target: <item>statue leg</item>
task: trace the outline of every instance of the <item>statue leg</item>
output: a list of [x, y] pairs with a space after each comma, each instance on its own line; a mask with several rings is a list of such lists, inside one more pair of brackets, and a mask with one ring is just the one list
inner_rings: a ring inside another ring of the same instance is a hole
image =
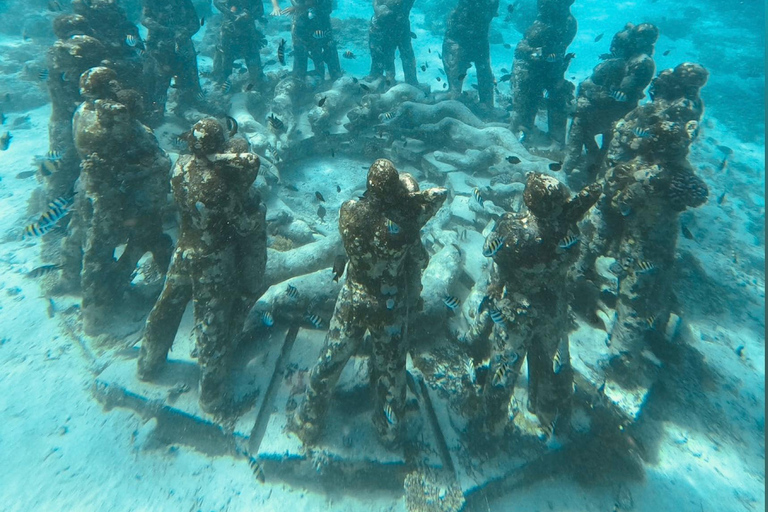
[[410, 25], [409, 22], [402, 32], [398, 46], [403, 69], [405, 82], [411, 85], [417, 86], [418, 84], [415, 54], [413, 49], [412, 40], [410, 36]]
[[251, 27], [240, 36], [244, 39], [245, 51], [245, 59], [250, 79], [255, 82], [259, 82], [264, 79], [263, 68], [260, 56], [260, 43], [264, 38], [263, 34], [256, 30], [255, 27]]
[[232, 319], [234, 299], [232, 291], [234, 285], [232, 277], [235, 273], [233, 248], [229, 247], [219, 250], [215, 253], [205, 255], [205, 266], [195, 273], [193, 285], [194, 312], [196, 328], [196, 343], [198, 350], [198, 361], [201, 373], [200, 388], [200, 405], [203, 410], [210, 413], [221, 412], [230, 404], [231, 398], [229, 374], [233, 342], [230, 326]]
[[306, 30], [301, 31], [301, 27], [297, 27], [295, 21], [292, 33], [292, 40], [294, 52], [293, 61], [293, 67], [292, 72], [295, 78], [302, 80], [306, 78], [308, 65], [309, 53], [307, 43], [302, 36], [302, 32], [306, 32]]
[[487, 41], [484, 48], [480, 52], [475, 61], [478, 84], [479, 102], [489, 107], [493, 107], [494, 101], [494, 82], [489, 50]]
[[525, 335], [517, 330], [511, 336], [507, 326], [499, 324], [493, 326], [490, 342], [491, 347], [489, 371], [483, 390], [485, 413], [484, 421], [486, 430], [493, 435], [501, 434], [509, 423], [509, 406], [526, 352]]
[[324, 415], [327, 410], [333, 390], [344, 367], [352, 355], [358, 350], [366, 330], [366, 325], [359, 323], [359, 318], [364, 316], [363, 308], [355, 305], [355, 293], [345, 285], [340, 292], [326, 338], [318, 360], [310, 373], [309, 383], [304, 400], [293, 419], [292, 430], [308, 445], [316, 441], [322, 430]]
[[513, 65], [512, 87], [513, 101], [512, 120], [511, 124], [512, 130], [516, 132], [522, 130], [527, 133], [533, 130], [535, 120], [541, 95], [541, 89], [536, 83], [541, 79], [538, 75], [534, 73], [528, 63], [520, 59], [516, 59]]
[[197, 55], [191, 39], [185, 39], [179, 43], [179, 45], [176, 56], [176, 83], [179, 96], [177, 108], [184, 110], [189, 106], [197, 103], [197, 98], [201, 90], [199, 79], [197, 60]]
[[140, 379], [145, 380], [151, 379], [157, 372], [165, 361], [173, 342], [184, 312], [189, 301], [192, 297], [192, 281], [190, 277], [189, 270], [185, 264], [182, 250], [177, 250], [174, 254], [173, 259], [167, 273], [163, 289], [146, 322], [138, 359], [138, 375]]
[[443, 49], [442, 58], [451, 97], [457, 97], [461, 95], [463, 84], [463, 78], [459, 78], [465, 73], [469, 66], [463, 59], [463, 52], [458, 43], [446, 38], [443, 44]]
[[232, 70], [234, 61], [233, 39], [232, 28], [225, 23], [221, 28], [220, 42], [215, 52], [213, 62], [213, 79], [219, 83], [223, 83], [229, 76]]
[[587, 132], [587, 121], [585, 120], [584, 113], [580, 111], [574, 118], [571, 124], [566, 149], [566, 154], [564, 159], [563, 170], [566, 174], [570, 174], [577, 166], [581, 157], [585, 141], [590, 136]]
[[341, 77], [342, 73], [338, 53], [337, 45], [334, 39], [330, 39], [323, 48], [323, 60], [327, 66], [331, 80], [336, 80]]
[[384, 323], [371, 330], [372, 353], [371, 358], [371, 386], [374, 393], [374, 402], [373, 423], [383, 444], [390, 448], [399, 445], [405, 411], [406, 385], [406, 357], [408, 349], [403, 334], [406, 314], [404, 306], [395, 310], [384, 312]]

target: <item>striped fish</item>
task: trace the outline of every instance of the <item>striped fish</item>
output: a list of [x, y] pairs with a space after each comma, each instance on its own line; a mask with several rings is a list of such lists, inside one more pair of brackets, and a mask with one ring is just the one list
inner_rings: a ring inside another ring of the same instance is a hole
[[476, 374], [474, 362], [471, 357], [465, 360], [464, 363], [465, 370], [469, 378], [470, 382], [475, 383], [476, 381]]
[[73, 204], [62, 197], [59, 197], [48, 204], [48, 209], [42, 213], [38, 223], [41, 227], [50, 227], [54, 225], [67, 214]]
[[42, 69], [38, 74], [38, 79], [41, 81], [47, 81], [49, 77], [49, 70], [47, 69]]
[[571, 234], [569, 234], [558, 242], [558, 248], [565, 250], [569, 249], [575, 245], [579, 241], [579, 237]]
[[650, 137], [650, 132], [646, 129], [637, 126], [632, 129], [633, 134], [638, 137], [641, 138], [645, 138]]
[[321, 327], [323, 323], [322, 319], [317, 315], [315, 314], [307, 314], [306, 317], [305, 317], [310, 324], [317, 329], [321, 328]]
[[224, 93], [228, 93], [230, 92], [232, 88], [232, 84], [230, 80], [225, 80], [219, 87], [222, 92]]
[[472, 193], [473, 197], [478, 204], [482, 207], [484, 202], [484, 200], [482, 196], [479, 188], [474, 188]]
[[482, 252], [483, 256], [488, 257], [492, 257], [501, 250], [505, 242], [505, 237], [496, 235], [488, 238], [485, 243]]
[[657, 319], [655, 315], [651, 315], [647, 317], [645, 321], [647, 326], [649, 330], [654, 330], [656, 326], [656, 321]]
[[45, 226], [41, 226], [36, 222], [25, 227], [25, 228], [22, 234], [22, 240], [35, 237], [41, 237], [52, 229], [52, 225]]
[[499, 324], [503, 325], [505, 322], [504, 314], [499, 310], [497, 309], [492, 309], [490, 312], [490, 316], [492, 320], [495, 324]]
[[655, 271], [657, 267], [651, 262], [643, 260], [639, 262], [638, 261], [636, 273], [643, 273], [641, 274], [650, 273]]
[[271, 115], [267, 117], [268, 123], [270, 127], [275, 131], [282, 131], [284, 128], [284, 124], [275, 114], [271, 114]]
[[618, 90], [614, 90], [609, 93], [609, 96], [618, 102], [624, 102], [628, 101], [626, 94]]
[[559, 58], [558, 54], [554, 53], [549, 53], [546, 58], [546, 62], [551, 63], [557, 62], [559, 59]]
[[299, 293], [297, 288], [294, 286], [289, 284], [288, 286], [287, 284], [286, 292], [285, 292], [291, 299], [295, 299], [298, 298]]
[[379, 120], [381, 121], [385, 121], [393, 119], [395, 117], [395, 113], [391, 111], [387, 112], [386, 112], [379, 115]]
[[281, 65], [285, 65], [285, 49], [286, 41], [285, 39], [281, 39], [278, 46], [277, 52], [277, 56], [278, 60]]
[[130, 34], [128, 34], [125, 39], [125, 42], [127, 46], [132, 47], [136, 47], [137, 43], [137, 39], [134, 35]]
[[461, 301], [457, 297], [448, 295], [443, 298], [444, 303], [449, 309], [454, 310], [460, 305]]
[[385, 417], [387, 421], [390, 425], [397, 425], [398, 419], [394, 411], [389, 403], [385, 403], [383, 410]]
[[262, 322], [266, 327], [270, 327], [274, 325], [274, 319], [272, 314], [268, 311], [264, 311], [262, 314]]
[[507, 375], [509, 367], [506, 363], [501, 363], [496, 369], [492, 377], [492, 381], [491, 382], [494, 387], [501, 387], [505, 385], [507, 380]]
[[46, 159], [52, 161], [57, 161], [61, 160], [62, 156], [62, 154], [59, 150], [55, 149], [52, 149], [48, 151], [46, 155]]
[[330, 31], [328, 30], [317, 30], [313, 33], [312, 37], [317, 40], [324, 39], [330, 36]]

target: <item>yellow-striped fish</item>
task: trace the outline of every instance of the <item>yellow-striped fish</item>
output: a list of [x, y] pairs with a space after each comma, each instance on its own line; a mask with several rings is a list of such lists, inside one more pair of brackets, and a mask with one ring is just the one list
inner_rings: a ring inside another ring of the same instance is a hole
[[52, 225], [42, 226], [36, 222], [26, 226], [22, 234], [22, 241], [29, 238], [40, 237], [47, 233], [53, 227]]
[[62, 197], [59, 197], [50, 202], [46, 211], [42, 213], [38, 223], [41, 227], [49, 227], [54, 225], [63, 217], [68, 213], [72, 205], [72, 203]]

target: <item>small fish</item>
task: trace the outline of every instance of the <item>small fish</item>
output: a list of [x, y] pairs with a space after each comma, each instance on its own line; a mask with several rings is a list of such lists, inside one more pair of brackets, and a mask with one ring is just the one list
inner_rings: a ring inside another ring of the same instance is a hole
[[264, 472], [262, 467], [259, 463], [257, 459], [251, 455], [247, 455], [248, 457], [248, 463], [256, 478], [262, 485], [266, 481]]
[[579, 237], [571, 234], [569, 234], [558, 242], [558, 247], [561, 249], [566, 250], [571, 248], [576, 245], [579, 241]]
[[68, 72], [65, 71], [60, 74], [59, 77], [62, 82], [69, 82], [69, 76]]
[[47, 81], [49, 77], [49, 71], [48, 69], [44, 69], [39, 72], [37, 76], [39, 81]]
[[16, 179], [26, 179], [35, 175], [37, 171], [22, 171], [15, 176]]
[[229, 137], [231, 137], [235, 135], [238, 131], [238, 124], [236, 120], [232, 117], [230, 116], [226, 116], [225, 118], [226, 126], [228, 131]]
[[200, 20], [200, 25], [202, 28], [205, 24], [205, 17], [201, 17]]
[[492, 257], [499, 252], [503, 246], [505, 242], [505, 238], [501, 236], [496, 235], [488, 239], [487, 239], [482, 251], [483, 256], [488, 257]]
[[440, 77], [436, 77], [436, 81], [439, 82], [441, 82], [441, 78]]
[[605, 33], [602, 33], [600, 34], [594, 38], [594, 42], [598, 42], [603, 38], [604, 34]]
[[4, 151], [8, 149], [11, 141], [13, 137], [11, 133], [7, 131], [0, 135], [0, 150]]
[[655, 315], [649, 315], [645, 320], [648, 329], [653, 330], [655, 329], [657, 319]]
[[25, 227], [22, 234], [22, 240], [35, 237], [40, 237], [47, 233], [53, 226], [41, 226], [36, 222]]
[[316, 191], [315, 194], [315, 196], [319, 201], [324, 202], [325, 202], [325, 200], [322, 194], [318, 191]]
[[681, 225], [681, 229], [682, 233], [685, 238], [690, 240], [694, 240], [694, 236], [690, 230], [685, 224]]
[[333, 265], [332, 271], [334, 275], [333, 281], [337, 283], [344, 273], [347, 262], [347, 258], [344, 254], [340, 254], [335, 257]]
[[566, 53], [563, 59], [566, 66], [568, 65], [570, 61], [576, 57], [576, 54], [572, 52]]
[[636, 136], [640, 138], [646, 138], [650, 137], [650, 132], [646, 129], [637, 126], [632, 129], [632, 133]]
[[721, 163], [718, 168], [718, 172], [724, 172], [728, 167], [728, 156], [726, 155], [723, 159]]
[[609, 93], [610, 97], [619, 102], [624, 102], [628, 101], [626, 94], [618, 90], [614, 90]]
[[326, 30], [315, 30], [312, 36], [313, 38], [318, 40], [327, 38], [330, 34], [330, 31]]
[[292, 299], [296, 299], [298, 296], [298, 290], [295, 286], [288, 284], [285, 293]]
[[443, 83], [443, 89], [444, 89], [448, 88], [448, 84], [447, 83]]
[[504, 43], [503, 46], [505, 49], [510, 49], [512, 48], [511, 44], [507, 43]]
[[555, 53], [549, 53], [546, 58], [546, 62], [550, 63], [554, 63], [558, 61], [559, 60], [559, 56]]
[[386, 225], [387, 229], [390, 234], [395, 235], [399, 233], [400, 231], [400, 227], [394, 222], [389, 219], [386, 219]]
[[203, 90], [199, 90], [195, 95], [196, 100], [200, 103], [204, 103], [206, 100], [205, 92]]
[[506, 161], [511, 164], [515, 165], [520, 163], [521, 161], [522, 160], [518, 157], [513, 155], [509, 155], [511, 156], [506, 157]]
[[670, 54], [671, 50], [672, 49], [667, 49], [669, 50], [664, 51], [662, 55], [664, 56], [668, 56]]
[[488, 295], [484, 295], [478, 305], [477, 310], [477, 315], [480, 315], [483, 311], [483, 310], [489, 299]]
[[281, 39], [278, 46], [277, 52], [277, 56], [278, 60], [281, 65], [285, 65], [285, 49], [286, 41], [285, 39]]
[[425, 72], [427, 68], [426, 64], [422, 64], [421, 69], [424, 73]]
[[484, 202], [484, 200], [479, 189], [477, 187], [473, 189], [473, 197], [478, 204], [482, 207]]
[[267, 148], [265, 152], [268, 154], [266, 155], [274, 161], [272, 162], [277, 162], [281, 160], [279, 152], [276, 149], [272, 148]]
[[347, 59], [354, 59], [356, 58], [355, 54], [352, 51], [348, 50], [343, 53], [343, 57]]
[[552, 171], [556, 172], [561, 170], [562, 168], [562, 162], [553, 162], [548, 165], [548, 168]]
[[511, 74], [507, 73], [505, 74], [504, 74], [500, 77], [499, 82], [505, 82], [510, 80], [512, 76]]
[[497, 368], [492, 377], [492, 385], [495, 387], [501, 387], [505, 385], [507, 379], [506, 379], [508, 371], [508, 365], [502, 362]]
[[253, 83], [249, 83], [243, 88], [244, 92], [249, 92], [254, 89], [255, 84]]
[[637, 273], [649, 273], [655, 271], [657, 267], [651, 262], [644, 260], [637, 263]]
[[361, 88], [361, 89], [367, 92], [370, 91], [370, 87], [365, 84], [361, 83], [359, 84]]
[[50, 176], [58, 170], [57, 162], [45, 159], [39, 160], [39, 167], [40, 173], [44, 176]]
[[727, 192], [723, 192], [717, 199], [717, 203], [718, 205], [722, 205], [726, 202]]
[[278, 117], [273, 114], [272, 114], [266, 119], [268, 119], [268, 123], [270, 127], [271, 128], [275, 131], [282, 131], [284, 128], [284, 123]]
[[553, 366], [552, 366], [554, 374], [559, 374], [561, 370], [564, 365], [563, 357], [562, 342], [560, 343], [554, 355], [553, 360]]
[[444, 303], [449, 309], [454, 310], [461, 304], [461, 301], [457, 297], [448, 295], [442, 299]]
[[38, 278], [49, 274], [59, 270], [63, 267], [57, 264], [49, 264], [37, 267], [33, 269], [26, 274], [26, 277], [33, 278]]
[[310, 21], [311, 20], [315, 18], [315, 12], [313, 8], [309, 8], [307, 11], [307, 17]]
[[395, 113], [390, 111], [391, 112], [386, 112], [379, 115], [379, 120], [382, 121], [390, 120], [395, 117]]
[[502, 326], [505, 322], [505, 318], [503, 314], [500, 310], [496, 309], [492, 309], [490, 312], [490, 316], [492, 320], [495, 324], [502, 324]]
[[321, 204], [318, 208], [317, 213], [318, 217], [323, 221], [326, 214], [326, 210]]
[[136, 47], [137, 43], [138, 42], [136, 37], [132, 34], [128, 34], [125, 38], [125, 42], [127, 46], [132, 47]]
[[630, 215], [633, 212], [631, 207], [625, 198], [618, 198], [617, 201], [617, 205], [621, 215], [625, 217]]
[[268, 311], [264, 311], [262, 314], [262, 323], [267, 327], [272, 327], [274, 324], [274, 319], [272, 314]]
[[716, 149], [724, 154], [724, 155], [729, 156], [733, 153], [733, 150], [727, 146], [723, 145], [720, 145], [716, 146]]
[[337, 193], [341, 193], [341, 189], [340, 185], [337, 185]]
[[411, 30], [410, 35], [411, 39], [417, 39], [417, 35], [413, 32]]
[[232, 84], [230, 80], [226, 80], [221, 84], [219, 86], [220, 90], [224, 93], [228, 93], [230, 92], [232, 88]]
[[466, 79], [467, 73], [466, 72], [459, 74], [458, 77], [457, 77], [459, 81], [463, 81], [465, 77]]
[[46, 154], [46, 159], [52, 161], [58, 161], [62, 159], [62, 154], [59, 150], [55, 149], [50, 149]]
[[396, 425], [398, 421], [397, 417], [394, 412], [394, 411], [389, 403], [385, 403], [383, 410], [385, 417], [387, 421], [390, 425]]
[[322, 319], [317, 315], [315, 314], [308, 314], [305, 318], [311, 325], [317, 329], [321, 328], [321, 327], [323, 323]]
[[318, 101], [317, 105], [318, 107], [322, 107], [325, 103], [327, 99], [327, 97], [323, 97]]

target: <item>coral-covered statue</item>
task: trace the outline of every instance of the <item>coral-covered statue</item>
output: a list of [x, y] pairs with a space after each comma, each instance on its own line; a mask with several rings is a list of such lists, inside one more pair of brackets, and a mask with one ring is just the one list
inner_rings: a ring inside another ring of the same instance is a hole
[[195, 324], [196, 345], [201, 374], [199, 403], [204, 411], [224, 414], [232, 404], [231, 385], [229, 373], [232, 353], [239, 339], [248, 312], [262, 292], [266, 262], [266, 210], [257, 192], [251, 187], [257, 176], [260, 165], [259, 157], [247, 151], [247, 145], [243, 139], [232, 139], [227, 144], [223, 127], [215, 119], [203, 119], [194, 125], [189, 136], [189, 147], [193, 154], [180, 157], [175, 166], [171, 183], [174, 197], [181, 215], [180, 235], [161, 294], [147, 320], [138, 362], [138, 374], [141, 379], [151, 379], [162, 368], [189, 300], [193, 300]]
[[311, 371], [309, 385], [304, 401], [294, 418], [293, 428], [303, 441], [311, 444], [319, 436], [332, 391], [346, 363], [360, 349], [366, 330], [370, 333], [372, 346], [370, 379], [374, 397], [373, 421], [383, 444], [390, 447], [397, 445], [404, 411], [406, 388], [405, 362], [408, 349], [405, 334], [409, 310], [419, 302], [421, 286], [421, 274], [430, 259], [420, 239], [420, 230], [442, 205], [448, 193], [442, 187], [421, 191], [412, 175], [398, 173], [391, 161], [379, 159], [370, 167], [366, 194], [360, 201], [352, 200], [342, 204], [339, 223], [343, 243], [349, 259], [346, 281], [339, 295], [324, 346], [318, 361]]
[[369, 34], [369, 44], [371, 55], [371, 70], [369, 79], [371, 79], [385, 75], [394, 82], [395, 74], [395, 50], [399, 51], [403, 69], [405, 82], [414, 85], [418, 84], [417, 80], [416, 63], [412, 42], [410, 22], [409, 16], [415, 0], [374, 0], [374, 15], [372, 19]]

